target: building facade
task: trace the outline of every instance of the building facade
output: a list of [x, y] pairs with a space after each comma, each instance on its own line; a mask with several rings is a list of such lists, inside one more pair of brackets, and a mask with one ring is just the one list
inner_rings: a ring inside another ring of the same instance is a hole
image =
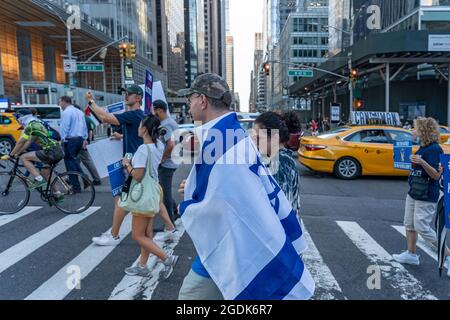
[[450, 4], [448, 0], [406, 0], [390, 1], [368, 0], [330, 0], [329, 42], [330, 48], [330, 58], [320, 66], [330, 72], [348, 77], [353, 69], [358, 76], [349, 87], [349, 81], [326, 73], [316, 75], [310, 79], [300, 79], [290, 87], [289, 94], [308, 101], [312, 105], [312, 109], [305, 118], [329, 116], [329, 106], [332, 102], [341, 104], [343, 112], [342, 119], [348, 119], [350, 112], [355, 110], [368, 111], [391, 111], [398, 112], [402, 121], [410, 121], [419, 116], [431, 116], [443, 123], [450, 123], [450, 86], [448, 79], [450, 64]]
[[329, 35], [326, 27], [328, 26], [328, 8], [323, 1], [319, 6], [316, 2], [307, 2], [302, 4], [298, 11], [290, 14], [283, 29], [279, 38], [278, 44], [275, 48], [275, 55], [278, 59], [279, 63], [275, 63], [273, 71], [274, 75], [273, 91], [274, 95], [272, 105], [272, 109], [286, 109], [294, 107], [294, 99], [289, 98], [288, 92], [288, 88], [301, 78], [297, 76], [289, 76], [287, 72], [291, 69], [298, 69], [297, 65], [317, 67], [327, 59], [329, 49], [328, 40]]
[[226, 39], [226, 77], [225, 77], [229, 87], [232, 93], [234, 93], [234, 44], [234, 40], [233, 36], [227, 34]]

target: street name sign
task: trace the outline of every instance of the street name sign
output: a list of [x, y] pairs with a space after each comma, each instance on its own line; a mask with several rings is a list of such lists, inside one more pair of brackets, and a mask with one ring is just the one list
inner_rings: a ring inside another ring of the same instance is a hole
[[313, 70], [309, 69], [295, 69], [293, 70], [288, 70], [288, 76], [295, 77], [306, 77], [310, 78], [314, 76]]

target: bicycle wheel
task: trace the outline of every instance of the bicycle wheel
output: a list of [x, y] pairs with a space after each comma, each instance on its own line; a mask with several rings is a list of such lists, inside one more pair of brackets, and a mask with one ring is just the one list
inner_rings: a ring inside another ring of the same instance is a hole
[[95, 189], [88, 177], [77, 172], [66, 172], [55, 177], [51, 185], [50, 196], [50, 200], [55, 207], [66, 214], [78, 214], [84, 212], [91, 206], [95, 199]]
[[17, 175], [13, 175], [7, 172], [0, 172], [0, 215], [4, 215], [13, 214], [18, 212], [24, 208], [28, 203], [30, 196], [30, 192], [27, 185], [26, 181]]

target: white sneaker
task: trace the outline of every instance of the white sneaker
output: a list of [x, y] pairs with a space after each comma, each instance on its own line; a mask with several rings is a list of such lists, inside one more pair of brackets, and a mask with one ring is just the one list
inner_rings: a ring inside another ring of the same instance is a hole
[[172, 273], [175, 266], [178, 261], [179, 257], [175, 255], [171, 255], [167, 257], [167, 258], [164, 262], [163, 260], [164, 268], [161, 274], [163, 278], [163, 279], [167, 279]]
[[409, 251], [405, 251], [400, 254], [393, 254], [393, 258], [398, 262], [404, 264], [418, 265], [420, 264], [419, 255], [410, 253]]
[[164, 229], [164, 232], [160, 232], [155, 235], [154, 237], [154, 241], [163, 242], [167, 241], [168, 240], [174, 241], [176, 239], [177, 233], [176, 235], [177, 229], [174, 229], [170, 231]]
[[94, 243], [100, 246], [115, 246], [119, 244], [120, 242], [120, 236], [117, 236], [115, 239], [110, 232], [106, 232], [99, 237], [93, 237], [92, 240]]

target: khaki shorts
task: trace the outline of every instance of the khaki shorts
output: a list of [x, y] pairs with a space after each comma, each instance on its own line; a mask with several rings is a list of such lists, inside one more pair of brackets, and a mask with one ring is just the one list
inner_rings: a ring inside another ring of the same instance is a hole
[[219, 289], [211, 278], [206, 278], [201, 276], [196, 273], [191, 269], [187, 276], [185, 278], [179, 293], [178, 300], [224, 300], [223, 296]]
[[[142, 213], [132, 212], [132, 216], [142, 217], [153, 218], [158, 214], [159, 214], [159, 212], [155, 213]], [[160, 204], [163, 203], [163, 191], [161, 185], [159, 185], [160, 191]]]
[[436, 244], [437, 240], [436, 232], [432, 229], [431, 225], [435, 214], [437, 209], [437, 203], [422, 201], [414, 200], [411, 196], [407, 195], [405, 206], [404, 226], [407, 231], [415, 231], [419, 233], [425, 240], [433, 244]]

